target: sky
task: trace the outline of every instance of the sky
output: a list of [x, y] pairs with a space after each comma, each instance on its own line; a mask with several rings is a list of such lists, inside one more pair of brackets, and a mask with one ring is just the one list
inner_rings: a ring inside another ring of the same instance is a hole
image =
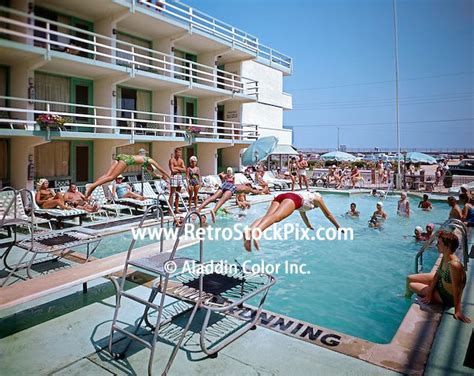
[[[258, 37], [260, 42], [293, 58], [295, 71], [284, 79], [284, 90], [293, 96], [293, 109], [284, 113], [284, 126], [293, 128], [293, 145], [300, 148], [337, 148], [337, 137], [339, 129], [340, 144], [349, 148], [396, 147], [395, 63], [393, 11], [392, 0], [191, 0], [183, 2]], [[474, 0], [397, 0], [399, 67], [399, 115], [401, 148], [474, 148]]]

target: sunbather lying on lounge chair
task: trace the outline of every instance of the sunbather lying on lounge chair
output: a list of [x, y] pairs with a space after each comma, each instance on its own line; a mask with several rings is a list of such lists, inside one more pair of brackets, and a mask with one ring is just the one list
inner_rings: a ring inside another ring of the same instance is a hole
[[39, 207], [43, 209], [53, 209], [58, 207], [65, 210], [69, 209], [68, 205], [65, 202], [63, 194], [59, 192], [57, 193], [48, 188], [49, 186], [49, 181], [43, 178], [38, 181], [37, 186], [37, 191], [35, 196], [35, 200]]
[[77, 190], [77, 186], [74, 184], [70, 184], [68, 191], [64, 195], [64, 199], [67, 204], [73, 207], [81, 209], [91, 213], [97, 212], [100, 209], [98, 204], [93, 205], [89, 201], [82, 193]]
[[116, 179], [120, 175], [130, 166], [137, 165], [141, 165], [148, 171], [158, 177], [162, 177], [154, 171], [155, 169], [159, 171], [166, 179], [170, 179], [168, 174], [156, 161], [151, 158], [145, 156], [139, 155], [131, 155], [119, 154], [113, 159], [115, 159], [112, 165], [107, 172], [93, 183], [89, 185], [86, 191], [85, 198], [89, 197], [96, 187], [112, 181]]
[[128, 184], [123, 182], [124, 177], [122, 175], [118, 175], [116, 179], [112, 185], [112, 193], [115, 197], [115, 193], [119, 199], [128, 198], [144, 201], [146, 198], [143, 196], [137, 193], [133, 192], [131, 186]]

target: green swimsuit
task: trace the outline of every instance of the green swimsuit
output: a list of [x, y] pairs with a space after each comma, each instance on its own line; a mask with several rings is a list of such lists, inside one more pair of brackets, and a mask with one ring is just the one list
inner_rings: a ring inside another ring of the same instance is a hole
[[[115, 160], [120, 161], [122, 161], [126, 163], [127, 167], [133, 166], [134, 165], [139, 163], [136, 163], [134, 156], [130, 155], [122, 154], [118, 154], [115, 158]], [[143, 167], [146, 168], [150, 165], [150, 158], [146, 157], [143, 157], [144, 160]]]
[[[449, 266], [451, 261], [447, 263], [448, 268], [446, 270], [442, 270], [440, 265], [436, 273], [440, 276], [436, 288], [443, 302], [446, 307], [454, 307], [454, 298], [452, 294], [444, 287], [443, 281], [450, 284], [452, 283]], [[454, 261], [457, 262], [461, 262], [456, 258]]]

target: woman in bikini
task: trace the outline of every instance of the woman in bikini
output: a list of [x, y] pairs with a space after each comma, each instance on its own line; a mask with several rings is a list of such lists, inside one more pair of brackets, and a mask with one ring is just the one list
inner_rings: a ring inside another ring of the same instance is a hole
[[119, 154], [114, 158], [114, 162], [107, 172], [93, 183], [89, 185], [84, 196], [88, 198], [97, 187], [114, 180], [125, 171], [129, 166], [140, 165], [154, 175], [160, 177], [155, 171], [156, 168], [166, 179], [170, 179], [168, 173], [155, 161], [151, 158], [140, 155], [133, 155]]
[[253, 237], [260, 234], [275, 223], [279, 222], [291, 215], [296, 210], [300, 213], [302, 220], [309, 229], [314, 230], [306, 214], [307, 211], [320, 208], [327, 219], [338, 229], [341, 227], [333, 215], [329, 210], [320, 194], [308, 191], [299, 193], [289, 192], [277, 195], [272, 202], [265, 215], [253, 222], [250, 228], [246, 229], [243, 236], [244, 242], [244, 249], [251, 252], [252, 242], [256, 249], [259, 250], [259, 240]]
[[462, 264], [455, 254], [455, 252], [459, 246], [459, 242], [458, 238], [454, 233], [440, 230], [437, 244], [439, 252], [443, 255], [440, 265], [435, 273], [425, 273], [409, 275], [407, 279], [407, 285], [409, 290], [406, 296], [410, 297], [413, 292], [420, 296], [423, 303], [428, 304], [432, 302], [442, 304], [446, 307], [455, 307], [454, 318], [467, 323], [471, 322], [470, 318], [466, 316], [462, 313], [461, 301], [462, 293], [466, 283], [466, 274]]
[[198, 192], [201, 186], [201, 182], [200, 171], [199, 167], [197, 165], [197, 157], [191, 155], [190, 160], [190, 165], [187, 169], [186, 174], [186, 178], [188, 187], [189, 199], [189, 208], [190, 212], [193, 201], [196, 209], [198, 205]]
[[38, 181], [37, 186], [37, 191], [35, 196], [35, 200], [39, 207], [43, 209], [53, 209], [58, 207], [65, 210], [70, 209], [65, 202], [63, 194], [59, 192], [57, 193], [48, 188], [49, 186], [49, 181], [43, 178]]
[[289, 164], [289, 168], [290, 176], [292, 184], [292, 189], [290, 190], [294, 191], [295, 189], [295, 184], [298, 176], [298, 172], [299, 168], [298, 169], [298, 164], [295, 157], [292, 157], [290, 162]]

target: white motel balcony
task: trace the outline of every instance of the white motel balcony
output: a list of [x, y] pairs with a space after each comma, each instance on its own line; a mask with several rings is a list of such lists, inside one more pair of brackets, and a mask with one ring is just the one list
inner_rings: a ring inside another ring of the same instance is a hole
[[9, 18], [0, 14], [0, 64], [10, 65], [27, 62], [34, 69], [65, 75], [101, 79], [109, 77], [117, 82], [150, 90], [170, 89], [191, 96], [226, 97], [243, 102], [252, 102], [258, 99], [258, 82], [220, 69], [137, 45], [84, 30], [80, 28], [17, 11], [9, 8], [0, 7], [0, 12], [9, 14]]
[[[155, 38], [164, 38], [170, 36], [181, 35], [178, 43], [180, 47], [184, 48], [188, 47], [192, 50], [208, 51], [227, 50], [221, 61], [235, 61], [253, 59], [280, 70], [285, 74], [291, 74], [293, 67], [292, 59], [284, 54], [262, 44], [258, 38], [248, 33], [187, 5], [179, 1], [170, 0], [67, 0], [67, 9], [83, 15], [93, 20], [100, 20], [109, 17], [117, 20], [119, 26]], [[60, 10], [64, 5], [64, 0], [36, 0], [34, 4], [41, 5], [56, 6]]]
[[[124, 139], [130, 142], [141, 141], [179, 141], [190, 137], [190, 131], [194, 132], [193, 141], [198, 142], [243, 143], [250, 143], [259, 137], [259, 127], [254, 124], [248, 124], [204, 118], [174, 115], [151, 112], [95, 106], [12, 97], [0, 96], [0, 101], [8, 104], [0, 108], [0, 136], [39, 136], [49, 139]], [[63, 124], [40, 125], [37, 118], [44, 114], [57, 115], [63, 120]]]

